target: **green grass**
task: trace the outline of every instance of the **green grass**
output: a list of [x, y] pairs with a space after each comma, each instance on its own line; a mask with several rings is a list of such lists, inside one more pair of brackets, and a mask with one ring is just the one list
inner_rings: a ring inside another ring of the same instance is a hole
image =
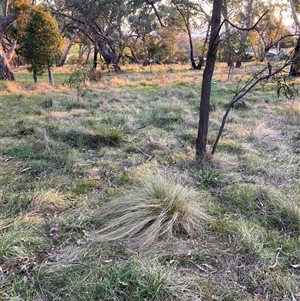
[[[150, 301], [185, 300], [268, 300], [291, 300], [298, 297], [300, 278], [299, 266], [300, 247], [299, 108], [299, 100], [287, 101], [283, 97], [277, 98], [276, 89], [269, 83], [245, 97], [246, 107], [242, 105], [231, 111], [215, 155], [206, 157], [201, 166], [195, 162], [195, 147], [202, 71], [195, 71], [186, 66], [153, 66], [145, 69], [125, 70], [117, 74], [102, 71], [102, 78], [97, 82], [91, 82], [87, 93], [77, 101], [75, 93], [62, 84], [70, 70], [66, 68], [55, 68], [54, 73], [56, 86], [50, 86], [46, 75], [39, 77], [36, 86], [26, 69], [16, 70], [16, 81], [12, 83], [0, 82], [0, 301], [73, 300], [77, 301], [119, 300]], [[213, 81], [208, 148], [214, 140], [227, 104], [233, 95], [242, 71], [238, 70], [227, 81], [227, 66], [218, 63]], [[258, 67], [250, 63], [244, 66], [248, 71]]]

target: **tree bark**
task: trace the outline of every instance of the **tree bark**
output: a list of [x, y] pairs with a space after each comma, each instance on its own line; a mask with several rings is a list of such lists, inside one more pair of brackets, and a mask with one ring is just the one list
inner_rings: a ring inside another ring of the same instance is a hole
[[70, 38], [72, 39], [69, 39], [69, 42], [66, 48], [65, 49], [60, 62], [57, 66], [61, 66], [60, 67], [64, 66], [65, 63], [70, 50], [75, 40], [78, 35], [77, 33], [75, 34]]
[[93, 68], [96, 70], [98, 62], [98, 48], [96, 43], [94, 46], [93, 64]]
[[6, 57], [6, 55], [0, 42], [0, 80], [7, 80], [12, 81], [15, 79], [12, 70]]
[[16, 19], [18, 15], [16, 14], [12, 14], [5, 16], [0, 22], [0, 80], [14, 80], [14, 75], [9, 64], [9, 62], [7, 58], [3, 48], [1, 44], [4, 34], [7, 29]]
[[33, 71], [33, 79], [35, 84], [37, 84], [37, 75], [36, 71]]
[[[299, 76], [300, 72], [300, 60], [299, 56], [300, 44], [300, 35], [299, 35], [297, 43], [294, 49], [293, 58], [293, 59], [290, 70], [289, 75], [295, 77], [295, 76]], [[300, 24], [296, 11], [294, 0], [290, 0], [290, 3], [292, 14], [293, 19], [296, 25], [298, 30], [300, 29]]]
[[292, 63], [290, 69], [289, 75], [295, 77], [300, 75], [300, 60], [299, 56], [300, 52], [300, 37], [299, 35], [296, 46], [295, 47], [293, 52]]
[[55, 83], [54, 82], [53, 72], [52, 71], [50, 65], [48, 68], [48, 74], [49, 82], [53, 87]]
[[17, 40], [15, 39], [14, 38], [11, 42], [10, 48], [7, 54], [6, 53], [6, 57], [9, 63], [10, 61], [11, 63], [12, 58], [13, 59], [15, 52], [15, 51], [17, 44]]
[[114, 68], [114, 71], [117, 72], [121, 70], [120, 66], [119, 68], [119, 63], [116, 55], [114, 52], [110, 51], [109, 51], [99, 40], [98, 45], [99, 52], [104, 59], [107, 66], [110, 64], [112, 64]]
[[206, 153], [206, 148], [208, 132], [209, 116], [209, 112], [211, 89], [211, 83], [215, 65], [216, 59], [216, 55], [219, 42], [219, 34], [221, 22], [221, 11], [223, 0], [213, 0], [213, 8], [211, 22], [211, 33], [209, 42], [209, 46], [206, 63], [203, 75], [201, 95], [199, 117], [199, 121], [197, 138], [196, 143], [196, 158], [199, 162], [203, 160]]

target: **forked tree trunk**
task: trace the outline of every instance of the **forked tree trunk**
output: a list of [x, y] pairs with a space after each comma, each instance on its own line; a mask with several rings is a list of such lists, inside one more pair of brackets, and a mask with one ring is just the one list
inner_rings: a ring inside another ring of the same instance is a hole
[[203, 74], [200, 105], [198, 131], [196, 143], [196, 158], [198, 161], [202, 161], [206, 153], [206, 148], [208, 132], [209, 116], [209, 112], [211, 89], [211, 83], [215, 65], [216, 59], [217, 50], [219, 42], [219, 35], [221, 20], [221, 9], [223, 4], [223, 0], [213, 0], [213, 7], [211, 23], [211, 32], [209, 42], [209, 47], [207, 55], [207, 59]]
[[99, 52], [104, 59], [107, 66], [111, 64], [113, 65], [115, 73], [121, 70], [118, 59], [116, 55], [113, 51], [109, 51], [102, 43], [100, 40], [98, 43], [98, 48]]

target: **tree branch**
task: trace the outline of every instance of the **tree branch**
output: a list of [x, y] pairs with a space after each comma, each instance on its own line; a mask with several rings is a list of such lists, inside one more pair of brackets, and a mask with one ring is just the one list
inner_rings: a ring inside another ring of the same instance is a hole
[[211, 154], [213, 155], [215, 152], [219, 141], [225, 127], [226, 121], [229, 114], [234, 104], [238, 102], [240, 100], [254, 88], [259, 83], [264, 80], [266, 80], [282, 71], [283, 69], [292, 64], [293, 61], [299, 58], [299, 57], [292, 59], [285, 62], [282, 66], [273, 72], [269, 73], [266, 75], [259, 77], [267, 70], [269, 70], [268, 66], [267, 66], [260, 71], [251, 78], [246, 84], [233, 98], [228, 105], [224, 115], [222, 119], [222, 122], [220, 127], [215, 141], [212, 148]]
[[221, 26], [226, 22], [227, 22], [233, 27], [239, 30], [244, 31], [249, 31], [255, 29], [257, 25], [262, 19], [269, 11], [268, 9], [267, 11], [262, 14], [257, 21], [253, 26], [248, 28], [240, 27], [234, 24], [228, 19], [224, 19], [221, 25]]
[[160, 16], [159, 15], [159, 14], [154, 4], [156, 2], [153, 0], [145, 0], [147, 4], [148, 4], [152, 7], [159, 22], [162, 27], [165, 28], [165, 26], [162, 21]]

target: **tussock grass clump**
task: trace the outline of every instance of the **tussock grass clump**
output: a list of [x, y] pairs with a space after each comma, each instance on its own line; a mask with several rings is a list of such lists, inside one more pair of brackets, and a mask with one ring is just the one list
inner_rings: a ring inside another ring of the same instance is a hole
[[147, 247], [153, 244], [161, 238], [171, 238], [175, 236], [184, 235], [193, 236], [197, 231], [201, 231], [203, 224], [210, 219], [201, 205], [201, 195], [197, 191], [190, 187], [184, 186], [165, 176], [159, 175], [151, 175], [141, 180], [141, 185], [136, 187], [127, 197], [116, 199], [107, 204], [100, 217], [107, 221], [105, 227], [100, 230], [100, 239], [112, 241], [125, 238], [129, 238], [135, 247]]

